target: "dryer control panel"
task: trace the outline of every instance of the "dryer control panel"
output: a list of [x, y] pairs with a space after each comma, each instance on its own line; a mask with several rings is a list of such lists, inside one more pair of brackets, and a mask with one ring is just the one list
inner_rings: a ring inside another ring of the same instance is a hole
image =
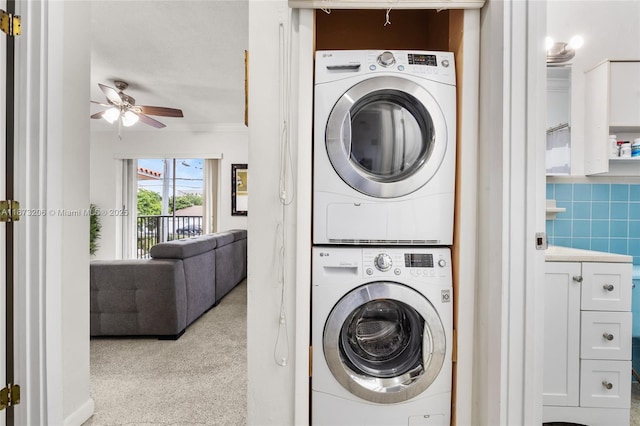
[[315, 79], [317, 84], [341, 79], [355, 75], [385, 73], [401, 74], [425, 78], [443, 83], [452, 85], [456, 84], [454, 55], [452, 52], [434, 51], [377, 50], [345, 50], [341, 51], [316, 51], [316, 72]]

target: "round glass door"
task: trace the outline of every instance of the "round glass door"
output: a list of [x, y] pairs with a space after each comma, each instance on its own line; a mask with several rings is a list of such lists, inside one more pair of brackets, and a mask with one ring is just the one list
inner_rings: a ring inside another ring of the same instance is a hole
[[326, 130], [326, 149], [333, 167], [344, 181], [359, 192], [376, 197], [385, 198], [399, 197], [415, 191], [428, 182], [438, 169], [446, 152], [447, 138], [446, 126], [441, 110], [429, 92], [424, 88], [408, 80], [395, 77], [375, 77], [354, 85], [339, 99], [330, 114]]
[[366, 400], [378, 403], [396, 403], [410, 399], [427, 389], [435, 379], [443, 365], [446, 349], [446, 340], [443, 326], [435, 309], [429, 301], [414, 290], [401, 284], [388, 282], [378, 282], [359, 287], [343, 297], [332, 311], [325, 325], [323, 342], [325, 357], [332, 373], [341, 384], [352, 393]]

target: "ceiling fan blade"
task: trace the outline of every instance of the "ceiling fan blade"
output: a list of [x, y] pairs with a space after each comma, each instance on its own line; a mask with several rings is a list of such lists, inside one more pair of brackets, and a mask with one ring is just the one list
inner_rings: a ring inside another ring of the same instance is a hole
[[146, 124], [150, 125], [156, 128], [162, 128], [166, 127], [166, 125], [142, 113], [136, 113], [141, 121]]
[[153, 106], [137, 106], [140, 110], [141, 113], [149, 115], [163, 116], [170, 117], [183, 117], [183, 112], [179, 109], [163, 107]]
[[118, 105], [122, 103], [122, 99], [118, 92], [115, 89], [105, 85], [98, 83], [99, 86], [102, 91], [110, 102], [116, 105]]
[[100, 102], [91, 100], [90, 102], [96, 104], [101, 105], [99, 106], [112, 107], [112, 104], [107, 104]]
[[90, 118], [95, 119], [100, 119], [104, 115], [105, 111], [102, 111], [95, 113], [90, 116]]

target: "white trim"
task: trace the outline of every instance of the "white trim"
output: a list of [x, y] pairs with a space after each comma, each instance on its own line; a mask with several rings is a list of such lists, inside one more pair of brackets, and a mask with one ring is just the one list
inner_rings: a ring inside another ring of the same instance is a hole
[[[297, 124], [297, 133], [292, 131], [297, 143], [297, 215], [296, 220], [298, 230], [311, 230], [311, 198], [308, 191], [312, 186], [312, 161], [313, 105], [309, 100], [313, 98], [313, 63], [314, 13], [312, 9], [293, 10], [293, 19], [297, 19], [297, 53], [292, 60], [292, 64], [298, 64], [298, 68], [292, 67], [298, 79], [298, 85], [291, 98], [296, 100], [292, 110], [297, 112], [297, 120], [291, 120]], [[296, 283], [305, 283], [296, 286], [295, 339], [295, 363], [296, 367], [294, 389], [294, 424], [303, 426], [308, 424], [310, 410], [309, 401], [310, 389], [309, 382], [310, 360], [310, 348], [309, 350], [311, 319], [310, 313], [311, 287], [311, 232], [297, 232], [296, 233]]]
[[290, 8], [312, 8], [325, 10], [336, 9], [388, 9], [392, 7], [396, 9], [479, 9], [483, 7], [485, 0], [448, 0], [444, 1], [438, 0], [397, 0], [393, 1], [385, 0], [369, 0], [365, 1], [357, 0], [289, 0], [288, 3]]
[[76, 426], [81, 425], [85, 422], [94, 414], [95, 408], [95, 404], [94, 399], [90, 398], [76, 410], [64, 419], [64, 426]]
[[458, 292], [455, 296], [458, 304], [457, 332], [457, 358], [455, 418], [458, 425], [474, 425], [472, 413], [473, 398], [472, 389], [469, 385], [473, 376], [474, 352], [474, 334], [477, 270], [477, 221], [478, 201], [477, 197], [478, 155], [478, 121], [479, 69], [480, 11], [467, 9], [464, 13], [464, 45], [462, 62], [464, 66], [460, 87], [463, 89], [460, 119], [462, 123], [459, 138], [462, 147], [458, 150], [458, 172], [459, 184], [457, 216], [458, 225], [457, 232], [458, 257], [460, 265], [457, 272]]
[[180, 152], [155, 152], [151, 151], [149, 152], [117, 152], [113, 154], [113, 158], [117, 160], [124, 159], [152, 159], [156, 158], [161, 159], [169, 158], [184, 159], [202, 158], [203, 159], [223, 159], [223, 154], [218, 152], [214, 153], [210, 152], [198, 153], [199, 154]]
[[[544, 121], [545, 87], [543, 46], [546, 6], [545, 2], [508, 0], [503, 2], [491, 2], [483, 9], [481, 49], [481, 91], [479, 160], [480, 164], [479, 250], [478, 263], [479, 267], [477, 339], [481, 342], [476, 366], [475, 389], [478, 409], [473, 421], [483, 424], [540, 424], [542, 419], [542, 401], [541, 372], [542, 358], [541, 321], [542, 303], [540, 286], [544, 264], [544, 252], [535, 250], [535, 233], [544, 223], [544, 160]], [[493, 113], [502, 110], [502, 114]]]
[[[153, 129], [143, 125], [126, 128], [122, 133], [123, 140], [129, 134], [144, 133], [148, 132], [175, 133], [187, 132], [194, 133], [248, 133], [248, 127], [243, 123], [191, 123], [187, 124], [179, 121], [174, 121], [165, 128], [161, 129]], [[99, 120], [91, 123], [91, 133], [110, 133], [117, 137], [118, 133], [117, 125], [111, 128], [105, 128], [106, 123], [101, 123]]]
[[[16, 228], [16, 259], [22, 259], [16, 263], [16, 382], [22, 385], [23, 392], [21, 404], [16, 408], [16, 423], [35, 425], [60, 424], [62, 420], [62, 352], [60, 271], [59, 252], [58, 248], [47, 256], [46, 246], [60, 237], [59, 224], [50, 226], [57, 219], [46, 217], [24, 217]], [[62, 8], [54, 6], [47, 2], [18, 1], [16, 5], [18, 14], [23, 17], [23, 27], [32, 29], [23, 33], [16, 46], [17, 63], [16, 78], [16, 91], [18, 98], [16, 106], [16, 194], [25, 209], [45, 209], [47, 185], [50, 177], [47, 165], [47, 100], [51, 98], [47, 89], [55, 90], [56, 85], [49, 85], [47, 72], [51, 62], [60, 64], [59, 53], [49, 55], [48, 40], [62, 40], [62, 30], [49, 31], [60, 26], [49, 22], [61, 22]]]

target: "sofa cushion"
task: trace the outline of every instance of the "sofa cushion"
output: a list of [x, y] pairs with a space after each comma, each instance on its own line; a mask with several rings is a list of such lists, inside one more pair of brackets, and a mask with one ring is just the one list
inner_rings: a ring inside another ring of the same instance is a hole
[[222, 232], [215, 234], [214, 234], [217, 241], [217, 245], [216, 248], [219, 248], [227, 245], [234, 242], [235, 241], [235, 237], [232, 231], [224, 231], [226, 232]]
[[233, 230], [229, 231], [234, 235], [234, 240], [237, 241], [242, 240], [246, 240], [247, 238], [247, 230], [243, 229], [235, 229], [237, 230]]
[[151, 249], [150, 252], [151, 257], [159, 259], [164, 258], [184, 259], [198, 255], [215, 249], [218, 243], [218, 240], [215, 234], [209, 234], [190, 238], [165, 242], [154, 245]]
[[174, 259], [149, 260], [95, 260], [90, 262], [90, 289], [91, 293], [90, 304], [91, 316], [90, 323], [91, 335], [177, 335], [187, 326], [187, 295], [182, 261]]

